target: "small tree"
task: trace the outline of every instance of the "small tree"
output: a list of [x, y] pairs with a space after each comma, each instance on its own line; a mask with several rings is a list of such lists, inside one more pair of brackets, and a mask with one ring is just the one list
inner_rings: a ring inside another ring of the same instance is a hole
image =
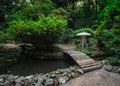
[[56, 17], [40, 17], [38, 21], [34, 21], [30, 20], [29, 21], [23, 20], [13, 21], [10, 23], [10, 27], [6, 30], [7, 32], [7, 33], [11, 34], [13, 38], [17, 41], [25, 42], [26, 43], [30, 43], [34, 45], [36, 49], [43, 50], [47, 50], [51, 49], [51, 46], [57, 42], [60, 36], [64, 31], [67, 24], [67, 21], [65, 20], [59, 19]]

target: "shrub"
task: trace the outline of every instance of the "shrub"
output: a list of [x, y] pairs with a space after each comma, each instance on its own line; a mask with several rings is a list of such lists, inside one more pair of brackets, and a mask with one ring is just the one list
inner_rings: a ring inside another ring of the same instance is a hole
[[[108, 54], [111, 54], [120, 55], [119, 52], [120, 52], [120, 48], [119, 43], [120, 45], [120, 39], [119, 41], [120, 37], [120, 15], [119, 17], [120, 13], [119, 6], [120, 5], [120, 1], [117, 0], [114, 2], [108, 0], [107, 3], [108, 3], [103, 10], [102, 12], [101, 10], [100, 16], [101, 14], [103, 15], [99, 18], [102, 18], [103, 21], [102, 22], [98, 27], [95, 32], [94, 34], [97, 40], [97, 45], [99, 49]], [[111, 21], [112, 25], [109, 25]]]
[[59, 37], [60, 37], [60, 36], [64, 31], [67, 24], [67, 21], [65, 20], [59, 19], [55, 17], [40, 17], [38, 21], [34, 21], [30, 20], [29, 21], [25, 20], [12, 21], [10, 24], [10, 26], [11, 27], [7, 28], [6, 32], [12, 35], [12, 38], [13, 36], [15, 40], [20, 42], [21, 40], [21, 42], [30, 43], [34, 45], [36, 49], [45, 50], [49, 50], [53, 44], [57, 42]]
[[109, 30], [105, 30], [101, 33], [102, 34], [97, 37], [98, 39], [99, 40], [100, 40], [99, 44], [101, 41], [102, 46], [101, 47], [102, 49], [101, 50], [105, 52], [107, 54], [111, 54], [120, 55], [119, 53], [120, 51], [120, 44], [119, 46], [120, 42], [120, 39], [119, 41], [120, 37], [120, 29], [119, 31], [120, 26], [119, 28], [117, 24], [116, 24]]
[[119, 66], [120, 63], [118, 62], [120, 61], [118, 57], [108, 57], [107, 59], [111, 65], [115, 66]]
[[59, 42], [62, 43], [67, 43], [71, 42], [71, 41], [73, 37], [73, 30], [71, 28], [67, 28], [64, 32], [60, 38]]
[[106, 20], [102, 21], [101, 23], [98, 27], [94, 32], [94, 36], [95, 36], [97, 42], [96, 43], [99, 50], [103, 50], [101, 49], [105, 46], [104, 45], [102, 42], [104, 38], [105, 38], [103, 32], [104, 34], [105, 28], [106, 24], [107, 26], [108, 21]]
[[82, 52], [86, 54], [89, 54], [89, 50], [85, 49], [83, 49]]
[[115, 16], [114, 20], [117, 24], [118, 23], [120, 22], [120, 16]]
[[119, 35], [115, 34], [113, 30], [112, 29], [110, 30], [106, 30], [103, 32], [102, 33], [98, 38], [99, 42], [100, 45], [100, 41], [102, 45], [97, 47], [101, 47], [102, 52], [103, 51], [107, 54], [114, 54], [118, 55], [120, 51], [119, 46], [120, 48], [119, 44], [120, 42], [119, 38], [120, 39]]

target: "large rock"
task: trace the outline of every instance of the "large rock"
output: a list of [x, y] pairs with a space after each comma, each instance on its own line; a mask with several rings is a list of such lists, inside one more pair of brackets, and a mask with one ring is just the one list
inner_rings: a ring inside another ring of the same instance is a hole
[[53, 74], [55, 73], [51, 74], [50, 73], [50, 78], [54, 78], [57, 77], [57, 74]]
[[74, 71], [74, 67], [70, 66], [69, 69], [71, 69], [67, 71]]
[[0, 83], [3, 83], [4, 79], [2, 78], [0, 78]]
[[48, 78], [44, 75], [38, 75], [38, 80], [42, 82], [42, 81], [47, 79]]
[[111, 66], [107, 66], [106, 65], [105, 70], [110, 71], [112, 71], [113, 67]]
[[112, 66], [105, 66], [104, 68], [105, 70], [110, 72], [119, 73], [120, 75], [120, 68]]
[[117, 73], [119, 73], [120, 75], [120, 68], [113, 68], [112, 72]]
[[79, 73], [83, 75], [84, 73], [84, 71], [80, 68], [77, 69]]
[[39, 82], [35, 83], [35, 86], [43, 86], [41, 81], [37, 81]]
[[70, 79], [66, 76], [65, 76], [58, 78], [58, 82], [61, 84], [67, 83], [66, 82]]
[[26, 76], [26, 79], [30, 79], [33, 78], [33, 75], [29, 75], [31, 76]]
[[42, 86], [41, 83], [36, 83], [35, 86]]
[[0, 86], [5, 86], [3, 85], [5, 84], [0, 82]]
[[4, 86], [10, 86], [12, 84], [8, 81], [5, 81], [4, 84]]
[[14, 86], [23, 86], [19, 83], [15, 83], [17, 84]]
[[45, 83], [45, 86], [54, 86], [54, 79], [47, 79]]
[[112, 70], [112, 72], [116, 72], [117, 73], [118, 68], [117, 67], [113, 67]]
[[25, 78], [22, 76], [18, 78], [14, 81], [17, 83], [21, 83]]

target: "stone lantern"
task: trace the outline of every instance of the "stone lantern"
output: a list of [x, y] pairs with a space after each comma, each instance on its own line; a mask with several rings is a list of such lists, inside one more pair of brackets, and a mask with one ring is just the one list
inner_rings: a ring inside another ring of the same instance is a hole
[[91, 34], [86, 32], [81, 32], [75, 35], [81, 37], [80, 47], [81, 46], [83, 49], [86, 45], [87, 48], [88, 46], [86, 37], [89, 36], [91, 36]]

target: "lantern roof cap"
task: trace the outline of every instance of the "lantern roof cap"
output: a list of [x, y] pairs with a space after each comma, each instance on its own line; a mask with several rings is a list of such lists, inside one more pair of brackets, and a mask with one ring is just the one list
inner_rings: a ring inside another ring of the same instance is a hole
[[91, 36], [91, 34], [87, 32], [81, 32], [77, 34], [75, 35], [77, 36]]

